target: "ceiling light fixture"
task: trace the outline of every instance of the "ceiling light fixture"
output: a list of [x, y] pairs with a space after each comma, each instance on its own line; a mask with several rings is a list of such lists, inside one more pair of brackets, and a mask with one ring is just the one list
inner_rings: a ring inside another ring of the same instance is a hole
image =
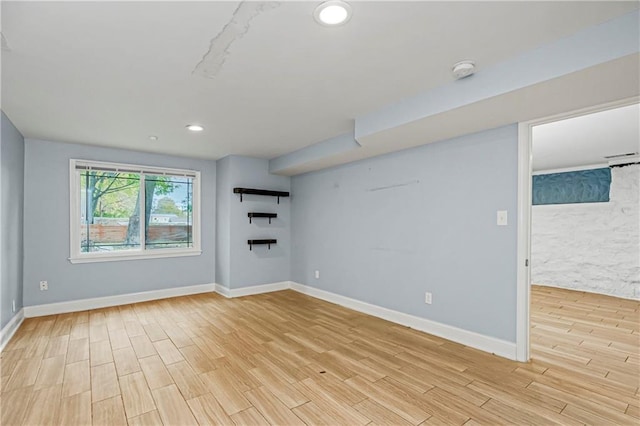
[[156, 141], [158, 140], [158, 136], [152, 135], [150, 135], [149, 138], [151, 141]]
[[461, 79], [469, 76], [475, 73], [475, 63], [469, 60], [465, 60], [457, 63], [452, 67], [452, 73], [456, 79]]
[[351, 18], [352, 10], [351, 6], [343, 0], [330, 0], [322, 3], [316, 7], [313, 14], [316, 21], [322, 25], [329, 26], [337, 26], [347, 22]]
[[195, 132], [200, 132], [204, 130], [204, 127], [200, 125], [194, 124], [190, 124], [185, 127], [190, 131]]

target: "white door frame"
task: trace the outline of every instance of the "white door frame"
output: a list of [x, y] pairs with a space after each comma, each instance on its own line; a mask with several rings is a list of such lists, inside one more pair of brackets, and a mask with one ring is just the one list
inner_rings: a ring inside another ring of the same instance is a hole
[[516, 361], [527, 362], [530, 357], [529, 349], [530, 311], [530, 239], [531, 229], [530, 222], [532, 199], [531, 201], [532, 173], [532, 151], [531, 147], [533, 122], [524, 122], [518, 124], [518, 180], [517, 213], [517, 257], [516, 328]]
[[532, 128], [537, 125], [548, 123], [639, 103], [640, 97], [636, 96], [629, 98], [568, 112], [524, 122], [520, 122], [518, 126], [518, 191], [517, 208], [518, 212], [517, 219], [517, 261], [516, 322], [516, 361], [527, 362], [530, 357], [530, 264], [531, 238], [531, 214], [532, 198], [531, 194], [532, 170]]

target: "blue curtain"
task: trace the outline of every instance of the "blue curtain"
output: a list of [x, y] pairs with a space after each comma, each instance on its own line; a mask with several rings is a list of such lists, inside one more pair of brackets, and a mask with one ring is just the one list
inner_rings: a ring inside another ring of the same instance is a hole
[[605, 168], [559, 173], [553, 173], [533, 176], [533, 205], [580, 203], [608, 202], [611, 179], [611, 172], [609, 167]]

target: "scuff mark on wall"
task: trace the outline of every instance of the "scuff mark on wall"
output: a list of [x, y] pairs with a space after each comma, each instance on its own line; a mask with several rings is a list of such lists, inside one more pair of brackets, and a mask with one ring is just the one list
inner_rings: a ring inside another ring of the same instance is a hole
[[251, 21], [258, 15], [267, 10], [280, 6], [280, 2], [263, 2], [241, 1], [235, 10], [230, 20], [216, 36], [210, 42], [209, 50], [203, 56], [201, 60], [193, 70], [192, 74], [198, 74], [206, 78], [215, 78], [230, 54], [230, 49], [234, 42], [241, 38], [249, 31]]
[[418, 184], [421, 181], [417, 180], [413, 180], [411, 181], [387, 186], [371, 188], [366, 191], [373, 192], [383, 190], [396, 188], [401, 187]]
[[389, 252], [393, 252], [406, 254], [410, 254], [415, 253], [415, 250], [401, 248], [385, 247], [371, 247], [371, 250]]
[[8, 44], [7, 40], [5, 36], [1, 31], [0, 33], [1, 45], [1, 49], [5, 51], [11, 51], [11, 49]]

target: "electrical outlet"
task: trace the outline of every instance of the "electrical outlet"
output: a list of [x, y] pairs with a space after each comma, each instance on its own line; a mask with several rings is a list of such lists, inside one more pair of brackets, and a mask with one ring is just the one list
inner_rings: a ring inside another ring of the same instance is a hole
[[425, 304], [432, 304], [432, 293], [428, 292], [425, 292]]
[[320, 278], [320, 272], [321, 271], [317, 270], [315, 272], [315, 278], [318, 279]]
[[43, 291], [47, 291], [48, 289], [48, 282], [46, 281], [40, 281], [40, 290]]
[[15, 313], [16, 311], [16, 303], [15, 299], [13, 300], [12, 301], [12, 312]]

